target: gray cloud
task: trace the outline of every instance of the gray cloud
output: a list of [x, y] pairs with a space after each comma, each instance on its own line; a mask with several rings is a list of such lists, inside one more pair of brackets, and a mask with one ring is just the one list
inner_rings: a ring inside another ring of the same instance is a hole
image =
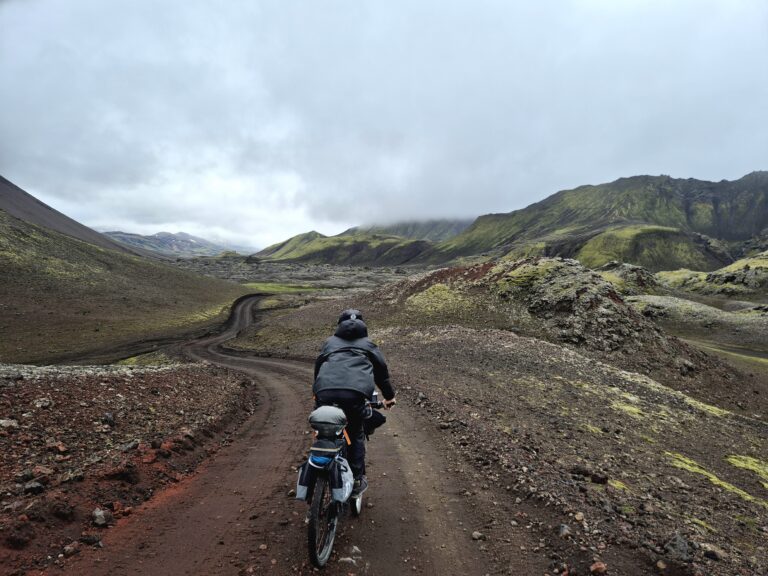
[[160, 229], [181, 230], [262, 245], [311, 228], [333, 233], [356, 223], [423, 217], [465, 216], [520, 208], [559, 189], [641, 173], [713, 179], [734, 178], [765, 166], [768, 132], [768, 5], [758, 0], [656, 2], [591, 0], [538, 3], [480, 2], [225, 2], [74, 1], [28, 0], [0, 4], [0, 173], [89, 225], [151, 232]]

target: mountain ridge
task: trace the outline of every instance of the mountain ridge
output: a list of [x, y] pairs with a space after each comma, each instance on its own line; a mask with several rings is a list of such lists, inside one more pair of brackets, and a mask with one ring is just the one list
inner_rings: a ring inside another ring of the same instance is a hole
[[[738, 180], [715, 182], [692, 179], [675, 179], [668, 176], [636, 176], [620, 178], [612, 182], [598, 185], [585, 185], [561, 191], [519, 210], [480, 216], [465, 232], [438, 246], [438, 251], [448, 256], [468, 255], [479, 250], [489, 250], [507, 247], [520, 240], [545, 239], [549, 236], [574, 236], [580, 233], [592, 236], [612, 226], [627, 224], [651, 224], [674, 227], [730, 241], [746, 241], [768, 226], [768, 172], [753, 172]], [[759, 187], [757, 191], [750, 190], [751, 185]]]
[[163, 231], [150, 235], [143, 235], [120, 231], [107, 231], [103, 234], [119, 243], [129, 246], [151, 251], [168, 256], [186, 257], [201, 256], [215, 256], [232, 249], [206, 239], [183, 232], [173, 233]]
[[413, 240], [395, 236], [362, 233], [333, 236], [326, 236], [315, 231], [311, 231], [270, 246], [257, 253], [256, 257], [279, 261], [323, 263], [354, 265], [403, 265], [432, 250], [433, 244], [424, 240]]
[[144, 256], [153, 256], [151, 254], [123, 245], [52, 208], [20, 187], [4, 177], [0, 175], [0, 208], [13, 217], [104, 248]]
[[465, 230], [473, 223], [474, 219], [436, 219], [403, 221], [387, 225], [358, 226], [350, 228], [337, 236], [343, 236], [363, 234], [391, 235], [416, 240], [427, 240], [431, 242], [440, 242], [456, 236]]

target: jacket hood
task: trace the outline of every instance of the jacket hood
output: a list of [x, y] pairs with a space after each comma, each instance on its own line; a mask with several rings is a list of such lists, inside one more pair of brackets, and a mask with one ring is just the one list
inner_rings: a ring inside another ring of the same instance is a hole
[[366, 337], [368, 336], [368, 332], [366, 324], [361, 319], [349, 319], [341, 322], [338, 326], [335, 332], [335, 336], [347, 340], [353, 340]]

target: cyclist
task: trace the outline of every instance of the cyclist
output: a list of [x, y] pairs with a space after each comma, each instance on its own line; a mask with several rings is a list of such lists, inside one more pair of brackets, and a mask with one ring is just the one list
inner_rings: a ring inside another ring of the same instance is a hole
[[341, 312], [334, 335], [326, 340], [315, 363], [313, 392], [317, 407], [324, 405], [333, 405], [343, 410], [348, 420], [347, 430], [350, 442], [348, 453], [348, 460], [355, 478], [353, 495], [360, 495], [368, 486], [365, 474], [365, 444], [363, 422], [366, 411], [366, 401], [371, 399], [377, 385], [384, 396], [383, 406], [388, 409], [395, 403], [395, 391], [391, 383], [386, 362], [378, 347], [368, 339], [367, 327], [359, 310], [348, 309]]

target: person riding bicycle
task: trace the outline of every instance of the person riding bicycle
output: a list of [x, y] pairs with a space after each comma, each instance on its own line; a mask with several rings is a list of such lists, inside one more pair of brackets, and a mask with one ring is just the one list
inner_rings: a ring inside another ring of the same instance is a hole
[[395, 390], [391, 383], [386, 362], [379, 348], [368, 339], [367, 327], [359, 310], [348, 309], [341, 312], [334, 335], [326, 340], [315, 363], [313, 391], [317, 406], [332, 405], [343, 410], [348, 420], [347, 430], [350, 442], [348, 453], [348, 460], [355, 479], [353, 495], [361, 494], [368, 486], [365, 471], [365, 444], [363, 422], [366, 411], [366, 401], [371, 399], [377, 385], [384, 396], [384, 407], [388, 409], [395, 403]]

